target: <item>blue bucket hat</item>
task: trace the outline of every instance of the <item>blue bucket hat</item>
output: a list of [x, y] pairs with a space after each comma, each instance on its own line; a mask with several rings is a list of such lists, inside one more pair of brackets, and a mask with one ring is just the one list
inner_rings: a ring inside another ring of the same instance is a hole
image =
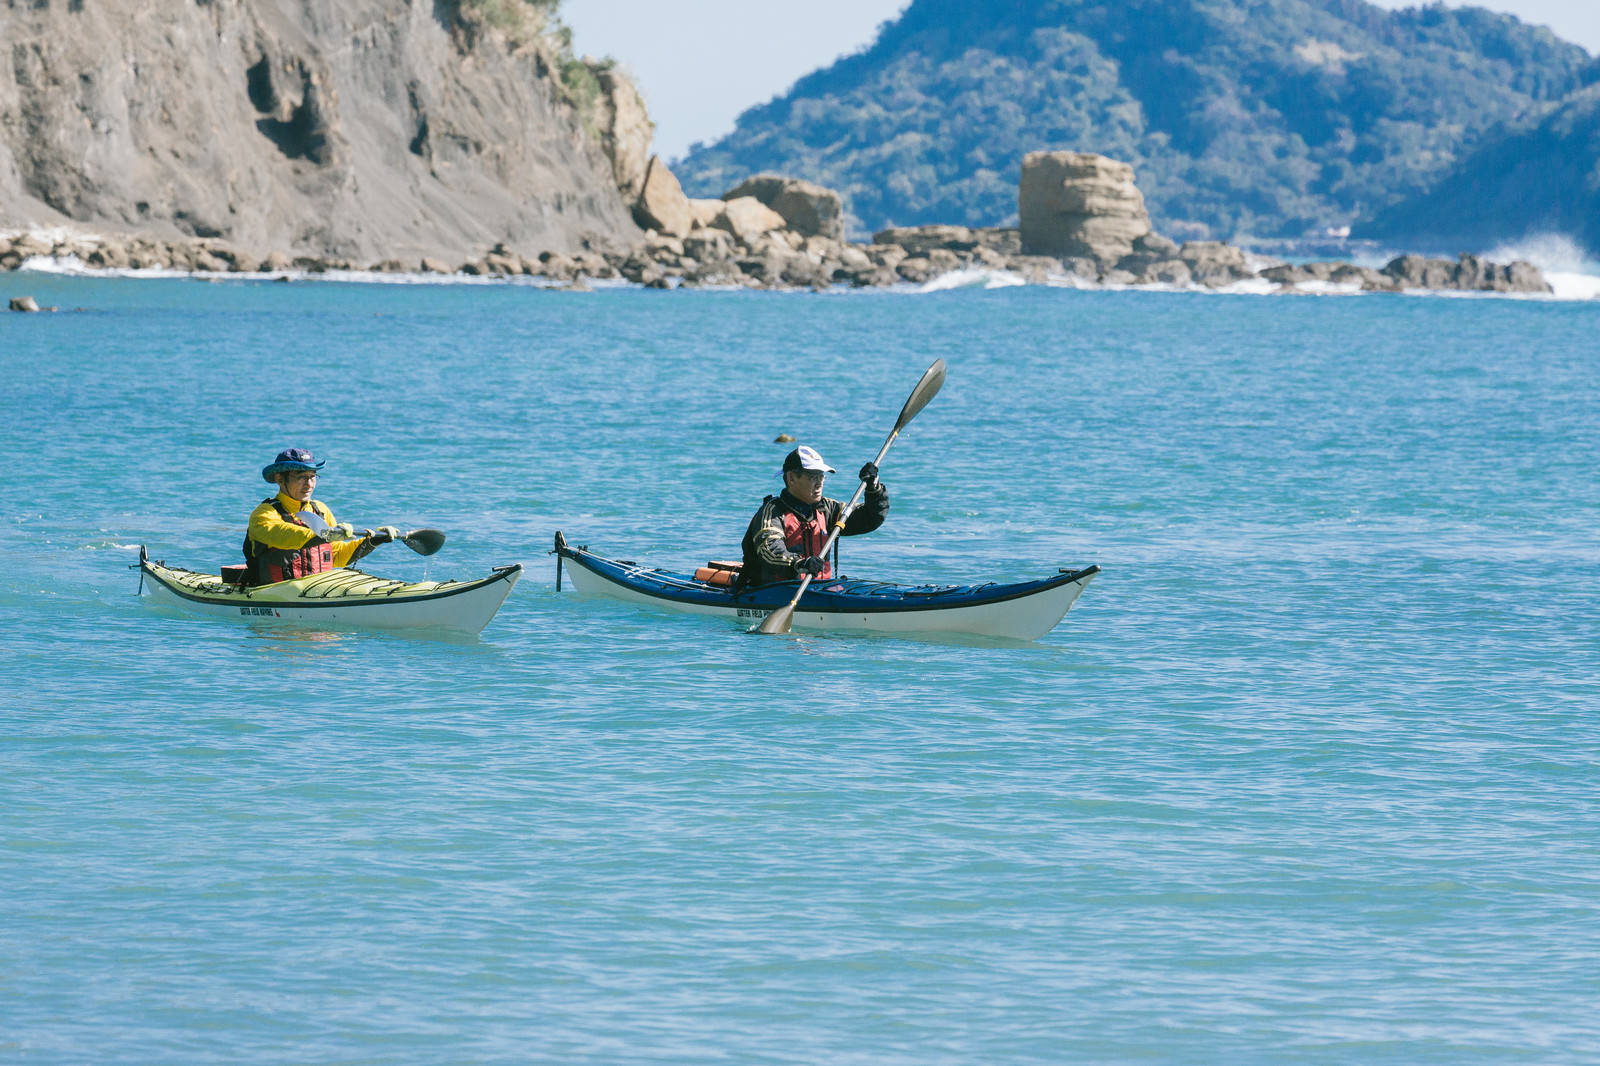
[[327, 461], [316, 461], [312, 453], [303, 449], [295, 448], [288, 448], [277, 454], [275, 461], [262, 469], [263, 480], [273, 482], [278, 474], [300, 471], [317, 472]]

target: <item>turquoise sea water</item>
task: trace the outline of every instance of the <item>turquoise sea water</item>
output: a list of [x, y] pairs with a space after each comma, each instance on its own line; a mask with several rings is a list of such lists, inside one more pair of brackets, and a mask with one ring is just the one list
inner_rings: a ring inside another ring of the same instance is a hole
[[[1394, 296], [1294, 297], [1016, 289], [919, 294], [555, 293], [520, 287], [90, 279], [19, 274], [5, 287], [81, 313], [0, 316], [6, 511], [0, 518], [0, 1063], [1591, 1063], [1600, 1059], [1600, 546], [1600, 304]], [[884, 461], [894, 510], [882, 531], [843, 544], [847, 574], [948, 583], [1033, 576], [1095, 562], [1105, 569], [1060, 626], [1035, 645], [749, 634], [732, 624], [557, 593], [548, 548], [555, 529], [608, 555], [684, 567], [732, 554], [793, 433], [848, 474], [878, 450], [910, 388], [935, 356], [948, 360], [949, 382]], [[519, 560], [529, 571], [480, 640], [282, 632], [158, 613], [137, 597], [136, 549], [197, 569], [233, 561], [263, 463], [291, 443], [329, 457], [319, 495], [345, 520], [447, 529], [446, 549], [428, 561], [388, 546], [367, 567], [394, 576], [464, 577]]]

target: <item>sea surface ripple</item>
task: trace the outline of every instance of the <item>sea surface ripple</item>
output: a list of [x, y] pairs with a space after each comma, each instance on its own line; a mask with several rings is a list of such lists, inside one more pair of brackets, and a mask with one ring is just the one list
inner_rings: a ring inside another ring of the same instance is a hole
[[[1600, 1060], [1600, 610], [1600, 304], [1489, 299], [1221, 295], [1040, 289], [794, 294], [112, 279], [16, 274], [54, 315], [0, 315], [7, 510], [0, 517], [0, 1063], [207, 1063], [1592, 1063]], [[962, 584], [1098, 563], [1104, 570], [1060, 626], [1038, 643], [753, 635], [736, 625], [556, 591], [553, 533], [611, 556], [685, 568], [732, 555], [793, 434], [840, 468], [829, 490], [842, 498], [933, 358], [948, 360], [949, 382], [884, 460], [893, 510], [883, 530], [842, 546], [848, 574]], [[329, 458], [318, 496], [356, 525], [439, 526], [450, 542], [429, 560], [386, 546], [366, 566], [397, 577], [464, 577], [517, 561], [529, 571], [481, 639], [281, 631], [161, 613], [138, 597], [137, 551], [201, 570], [234, 561], [263, 463], [291, 443]]]

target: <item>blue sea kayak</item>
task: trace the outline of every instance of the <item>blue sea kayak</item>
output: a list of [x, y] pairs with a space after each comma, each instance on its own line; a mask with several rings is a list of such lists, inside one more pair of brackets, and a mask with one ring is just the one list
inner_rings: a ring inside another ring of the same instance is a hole
[[[1051, 630], [1065, 615], [1100, 567], [1089, 566], [1030, 581], [965, 585], [908, 585], [844, 577], [813, 581], [797, 605], [792, 624], [797, 629], [852, 630], [891, 634], [962, 634], [1034, 641]], [[798, 582], [782, 582], [734, 592], [729, 581], [734, 564], [712, 564], [691, 574], [601, 557], [583, 546], [574, 547], [557, 531], [553, 552], [558, 558], [558, 588], [564, 568], [579, 593], [606, 596], [694, 613], [725, 616], [752, 626], [793, 598]]]

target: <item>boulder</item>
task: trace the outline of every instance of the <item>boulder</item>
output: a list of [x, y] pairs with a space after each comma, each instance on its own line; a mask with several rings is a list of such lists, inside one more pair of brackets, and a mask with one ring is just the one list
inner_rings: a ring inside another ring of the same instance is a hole
[[684, 241], [676, 237], [658, 235], [646, 239], [645, 245], [649, 252], [658, 262], [668, 258], [676, 258], [686, 255]]
[[617, 277], [617, 272], [602, 254], [594, 252], [580, 252], [575, 255], [574, 260], [583, 274], [593, 278], [602, 279]]
[[786, 228], [804, 236], [816, 236], [838, 240], [843, 238], [844, 231], [842, 199], [837, 192], [808, 181], [769, 174], [761, 174], [747, 180], [724, 193], [722, 199], [728, 201], [751, 196], [784, 218]]
[[1165, 259], [1177, 258], [1180, 246], [1172, 240], [1151, 231], [1134, 241], [1134, 252], [1139, 253], [1147, 253]]
[[843, 245], [840, 250], [838, 258], [843, 269], [852, 272], [867, 271], [874, 268], [874, 264], [870, 256], [854, 245]]
[[1505, 283], [1508, 289], [1501, 291], [1552, 293], [1553, 288], [1538, 267], [1525, 261], [1518, 260], [1513, 262], [1506, 267]]
[[492, 251], [484, 257], [482, 262], [488, 273], [505, 276], [516, 276], [522, 274], [521, 257], [516, 255], [501, 251]]
[[1244, 252], [1238, 248], [1218, 241], [1187, 241], [1178, 249], [1177, 258], [1187, 265], [1193, 281], [1206, 286], [1221, 286], [1255, 276], [1249, 267]]
[[[1005, 265], [1007, 269], [1021, 276], [1033, 284], [1044, 284], [1049, 277], [1063, 272], [1063, 262], [1055, 257], [1018, 254], [1007, 258]], [[1098, 276], [1098, 268], [1090, 262], [1087, 277], [1092, 279]]]
[[423, 257], [420, 261], [419, 265], [421, 272], [433, 274], [452, 274], [452, 269], [448, 263], [441, 259], [433, 257]]
[[864, 268], [853, 269], [848, 267], [843, 269], [838, 280], [846, 281], [857, 287], [885, 287], [897, 283], [900, 279], [896, 272], [887, 266], [870, 265]]
[[1537, 267], [1524, 261], [1516, 261], [1508, 265], [1491, 262], [1470, 254], [1459, 255], [1455, 270], [1455, 284], [1458, 289], [1474, 291], [1548, 293], [1552, 290]]
[[130, 262], [128, 251], [124, 246], [114, 242], [108, 242], [93, 250], [84, 261], [90, 266], [99, 269], [120, 269], [128, 267]]
[[725, 202], [712, 224], [717, 228], [727, 231], [740, 243], [749, 246], [763, 234], [783, 228], [785, 224], [783, 217], [753, 197], [741, 197]]
[[1132, 274], [1140, 284], [1155, 284], [1188, 285], [1194, 281], [1194, 272], [1189, 263], [1176, 255], [1163, 255], [1156, 252], [1137, 249], [1116, 263], [1114, 269]]
[[897, 265], [896, 270], [900, 277], [909, 282], [920, 284], [931, 280], [938, 275], [939, 271], [929, 259], [921, 256], [912, 256], [903, 260]]
[[986, 249], [1002, 256], [1020, 255], [1022, 251], [1019, 229], [1012, 227], [985, 227], [971, 230], [972, 236], [981, 249]]
[[655, 230], [659, 233], [675, 236], [686, 236], [694, 226], [694, 215], [677, 179], [657, 155], [650, 160], [639, 196], [634, 205], [633, 213], [636, 223], [642, 228]]
[[717, 262], [728, 259], [734, 253], [734, 244], [732, 236], [725, 230], [718, 228], [697, 228], [682, 240], [683, 254], [704, 263]]
[[691, 198], [689, 202], [691, 211], [696, 227], [710, 227], [724, 206], [724, 201], [719, 199], [701, 199]]
[[833, 269], [822, 262], [805, 255], [796, 255], [786, 261], [783, 268], [782, 279], [785, 284], [796, 287], [808, 287], [816, 290], [825, 289], [833, 283]]
[[747, 284], [752, 282], [764, 286], [771, 286], [781, 282], [789, 258], [769, 249], [765, 254], [743, 256], [736, 260], [737, 267], [744, 277]]
[[27, 234], [14, 239], [12, 243], [12, 250], [23, 257], [24, 259], [35, 256], [46, 256], [51, 254], [54, 246], [51, 242], [31, 234]]
[[541, 254], [539, 258], [544, 276], [556, 280], [568, 281], [578, 276], [582, 271], [572, 259], [560, 253], [547, 251]]
[[16, 312], [36, 312], [41, 309], [32, 296], [22, 296], [9, 299], [9, 310]]
[[1266, 268], [1260, 272], [1260, 277], [1278, 284], [1291, 286], [1306, 282], [1331, 282], [1335, 270], [1342, 266], [1350, 266], [1345, 263], [1325, 261], [1298, 264], [1280, 264]]
[[1336, 284], [1345, 285], [1359, 285], [1363, 291], [1398, 291], [1402, 286], [1393, 278], [1375, 269], [1347, 263], [1336, 263], [1328, 280]]
[[911, 256], [925, 256], [934, 249], [969, 252], [975, 250], [981, 243], [972, 230], [964, 226], [952, 225], [925, 225], [927, 226], [890, 228], [874, 235], [874, 244], [899, 245]]
[[1033, 152], [1023, 158], [1018, 197], [1021, 248], [1025, 254], [1087, 256], [1103, 264], [1114, 264], [1133, 251], [1134, 242], [1151, 232], [1148, 215], [1131, 166], [1097, 154], [1069, 152]]
[[229, 272], [232, 266], [231, 262], [207, 250], [201, 249], [196, 252], [193, 259], [193, 268], [198, 271], [218, 273]]

